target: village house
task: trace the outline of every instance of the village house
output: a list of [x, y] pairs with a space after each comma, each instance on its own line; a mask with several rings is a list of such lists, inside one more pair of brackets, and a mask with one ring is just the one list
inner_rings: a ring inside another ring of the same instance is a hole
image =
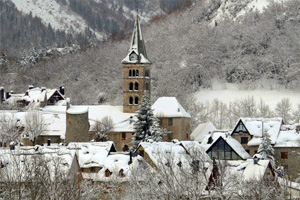
[[224, 160], [245, 160], [250, 158], [250, 156], [245, 150], [243, 147], [237, 140], [230, 136], [230, 133], [227, 131], [221, 132], [223, 131], [214, 131], [204, 137], [201, 144], [204, 148], [206, 152], [210, 157], [211, 159]]
[[0, 103], [7, 102], [9, 105], [18, 107], [19, 108], [23, 108], [29, 105], [30, 103], [39, 105], [40, 107], [44, 107], [48, 105], [55, 105], [60, 102], [62, 103], [65, 99], [64, 97], [65, 91], [64, 87], [60, 87], [59, 90], [55, 89], [48, 89], [44, 87], [40, 88], [36, 87], [36, 88], [31, 85], [30, 85], [25, 93], [18, 94], [14, 94], [14, 92], [13, 91], [9, 92], [6, 93], [6, 97], [4, 96], [5, 92], [3, 87], [0, 88]]
[[191, 140], [193, 141], [197, 141], [201, 143], [203, 141], [204, 137], [211, 133], [212, 132], [216, 130], [217, 130], [215, 126], [210, 122], [206, 123], [199, 124], [191, 134]]
[[246, 160], [231, 160], [223, 161], [219, 160], [219, 161], [214, 160], [213, 167], [212, 171], [210, 175], [208, 184], [206, 189], [212, 191], [221, 189], [219, 186], [228, 187], [221, 192], [224, 192], [229, 189], [234, 189], [230, 192], [234, 192], [242, 194], [247, 195], [249, 192], [245, 186], [249, 183], [254, 181], [263, 184], [262, 180], [263, 181], [269, 181], [271, 182], [276, 181], [275, 184], [277, 188], [277, 179], [274, 170], [271, 165], [269, 160], [262, 160], [258, 158], [251, 158]]
[[30, 146], [24, 147], [16, 146], [14, 150], [2, 149], [0, 151], [0, 179], [1, 189], [8, 190], [20, 189], [23, 184], [24, 189], [31, 185], [41, 192], [46, 187], [48, 191], [51, 185], [56, 184], [56, 185], [61, 184], [60, 187], [64, 187], [70, 189], [77, 189], [82, 180], [82, 176], [75, 151], [69, 150], [61, 146]]
[[258, 147], [262, 141], [262, 138], [263, 134], [268, 134], [271, 140], [271, 144], [274, 145], [279, 134], [280, 130], [281, 127], [283, 123], [283, 119], [281, 118], [241, 118], [236, 125], [233, 130], [231, 134], [231, 136], [237, 140], [251, 156], [255, 155], [257, 153]]
[[175, 139], [171, 142], [152, 142], [154, 141], [146, 142], [141, 142], [136, 151], [134, 151], [144, 158], [147, 163], [154, 168], [159, 168], [160, 165], [165, 165], [180, 166], [184, 164], [187, 165], [191, 165], [193, 161], [198, 165], [206, 163], [211, 161], [207, 154], [205, 152], [202, 146], [198, 142], [194, 141], [180, 141]]

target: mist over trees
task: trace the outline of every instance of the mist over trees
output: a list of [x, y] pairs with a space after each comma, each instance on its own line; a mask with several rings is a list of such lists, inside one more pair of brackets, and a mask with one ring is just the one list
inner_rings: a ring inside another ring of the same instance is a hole
[[[246, 14], [235, 22], [231, 19], [226, 19], [213, 24], [211, 20], [214, 16], [215, 12], [223, 1], [218, 0], [214, 1], [195, 1], [192, 6], [180, 12], [174, 12], [167, 16], [156, 18], [147, 24], [143, 23], [142, 30], [148, 55], [153, 64], [151, 71], [152, 86], [151, 101], [154, 102], [159, 96], [176, 96], [182, 105], [191, 113], [206, 105], [194, 105], [193, 93], [202, 88], [211, 88], [213, 77], [224, 82], [235, 83], [239, 85], [240, 89], [253, 89], [257, 88], [276, 89], [284, 88], [288, 89], [299, 90], [299, 75], [300, 25], [299, 21], [300, 15], [296, 8], [299, 3], [295, 0], [290, 0], [282, 4], [271, 3], [262, 14], [254, 11]], [[10, 62], [5, 74], [0, 73], [0, 85], [4, 86], [6, 90], [24, 92], [29, 84], [54, 88], [64, 85], [66, 89], [66, 95], [70, 97], [75, 104], [98, 104], [99, 100], [97, 96], [104, 95], [107, 103], [114, 105], [121, 105], [122, 91], [122, 66], [120, 62], [127, 54], [130, 41], [130, 35], [123, 40], [111, 40], [73, 54], [22, 67]], [[274, 112], [263, 102], [256, 102], [260, 110], [248, 110], [249, 116], [274, 116]], [[224, 121], [216, 112], [210, 112], [210, 116], [218, 127], [227, 127], [235, 122], [235, 117], [231, 117], [229, 122]], [[211, 102], [216, 110], [225, 107], [221, 102]], [[291, 118], [278, 108], [276, 116], [283, 113], [285, 118]], [[237, 116], [231, 108], [232, 115]], [[228, 109], [234, 105], [227, 105]], [[239, 116], [243, 116], [240, 112]]]

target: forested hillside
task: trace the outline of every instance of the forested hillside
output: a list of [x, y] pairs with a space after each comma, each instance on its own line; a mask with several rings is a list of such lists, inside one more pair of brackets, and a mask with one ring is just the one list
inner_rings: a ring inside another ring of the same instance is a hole
[[[218, 79], [222, 82], [237, 83], [243, 89], [264, 88], [269, 81], [277, 82], [280, 87], [299, 91], [299, 86], [300, 14], [298, 10], [298, 0], [292, 0], [281, 3], [270, 3], [264, 11], [256, 11], [246, 12], [236, 20], [225, 17], [214, 22], [216, 14], [225, 1], [221, 0], [214, 1], [195, 1], [193, 5], [181, 12], [175, 12], [167, 16], [162, 16], [148, 23], [142, 23], [142, 29], [148, 56], [152, 63], [152, 101], [161, 96], [176, 96], [185, 107], [191, 110], [193, 93], [202, 88], [210, 88], [212, 79]], [[0, 82], [7, 90], [24, 91], [29, 83], [37, 86], [56, 87], [64, 85], [74, 104], [98, 104], [98, 94], [105, 97], [107, 102], [113, 104], [121, 104], [122, 92], [122, 67], [120, 62], [127, 54], [130, 41], [130, 35], [121, 40], [112, 40], [70, 55], [44, 61], [37, 64], [20, 67], [21, 66], [11, 63], [5, 74], [1, 74]]]
[[0, 0], [0, 53], [6, 53], [10, 58], [21, 57], [24, 51], [28, 51], [32, 48], [61, 47], [68, 43], [78, 44], [83, 48], [91, 43], [98, 41], [104, 41], [108, 38], [117, 39], [123, 38], [132, 29], [137, 5], [140, 10], [140, 15], [143, 21], [148, 21], [154, 17], [160, 15], [166, 15], [169, 13], [183, 9], [191, 4], [191, 0], [153, 0], [149, 1], [139, 0], [121, 0], [91, 0], [87, 1], [77, 0], [53, 0], [49, 1], [39, 0]]

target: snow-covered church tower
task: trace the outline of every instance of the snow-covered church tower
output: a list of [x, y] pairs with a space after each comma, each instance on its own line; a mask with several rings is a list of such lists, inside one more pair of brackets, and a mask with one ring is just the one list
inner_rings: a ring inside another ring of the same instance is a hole
[[138, 106], [145, 92], [149, 92], [150, 95], [151, 88], [150, 69], [151, 63], [148, 59], [141, 30], [138, 13], [134, 26], [129, 52], [126, 57], [122, 60], [123, 68], [123, 113], [133, 113], [138, 110]]

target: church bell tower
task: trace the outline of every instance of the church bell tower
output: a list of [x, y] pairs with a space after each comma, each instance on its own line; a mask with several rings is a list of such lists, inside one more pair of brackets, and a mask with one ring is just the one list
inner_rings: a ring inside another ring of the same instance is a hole
[[138, 14], [137, 13], [137, 17], [135, 21], [129, 52], [126, 57], [122, 60], [123, 70], [123, 113], [135, 113], [138, 109], [140, 103], [144, 93], [149, 92], [149, 96], [151, 91], [151, 86], [150, 67], [152, 63], [148, 59], [144, 42], [142, 35]]

